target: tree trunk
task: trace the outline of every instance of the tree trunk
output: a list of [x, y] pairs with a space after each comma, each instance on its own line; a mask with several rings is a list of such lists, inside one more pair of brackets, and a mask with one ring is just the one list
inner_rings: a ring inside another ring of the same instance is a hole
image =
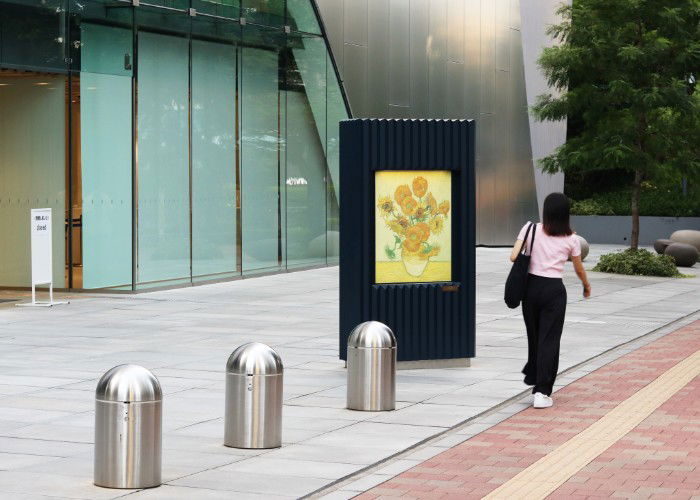
[[632, 223], [631, 243], [630, 248], [635, 250], [638, 249], [639, 243], [639, 203], [641, 191], [642, 177], [642, 172], [636, 169], [633, 184], [631, 205]]

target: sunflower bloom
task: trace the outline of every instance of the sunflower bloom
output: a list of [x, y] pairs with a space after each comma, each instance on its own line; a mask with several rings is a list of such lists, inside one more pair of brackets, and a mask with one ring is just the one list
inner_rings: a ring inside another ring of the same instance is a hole
[[401, 225], [404, 230], [409, 227], [409, 222], [407, 218], [403, 216], [402, 216], [398, 218], [396, 222], [400, 225]]
[[403, 235], [405, 232], [405, 228], [397, 221], [393, 220], [387, 222], [387, 226], [388, 226], [390, 230], [399, 235]]
[[402, 244], [402, 249], [404, 257], [405, 256], [418, 254], [420, 249], [420, 243], [416, 243], [408, 240], [404, 240]]
[[416, 219], [421, 220], [425, 218], [428, 214], [429, 212], [427, 205], [424, 203], [418, 203], [418, 205], [415, 211], [414, 216]]
[[432, 219], [429, 224], [431, 232], [437, 235], [441, 233], [443, 231], [444, 227], [444, 222], [443, 218], [438, 216]]
[[428, 212], [432, 215], [436, 213], [438, 209], [438, 205], [437, 202], [432, 193], [428, 193], [427, 197], [426, 204], [425, 203]]
[[408, 185], [401, 185], [397, 187], [395, 192], [394, 197], [397, 203], [401, 206], [404, 199], [412, 196], [411, 190]]
[[402, 210], [405, 215], [410, 216], [414, 215], [416, 210], [418, 206], [418, 202], [412, 196], [404, 197], [400, 204]]
[[410, 252], [416, 252], [419, 250], [420, 246], [423, 241], [423, 229], [417, 226], [412, 226], [407, 229], [405, 235], [406, 237], [403, 243], [404, 248]]
[[450, 209], [450, 202], [446, 200], [439, 204], [439, 212], [444, 215], [447, 215]]
[[412, 185], [414, 194], [421, 199], [426, 194], [428, 186], [428, 182], [423, 176], [419, 176], [413, 179]]
[[420, 232], [420, 241], [423, 242], [427, 241], [430, 235], [430, 230], [429, 226], [425, 223], [424, 222], [420, 222], [413, 227], [417, 228]]
[[438, 255], [441, 249], [438, 245], [434, 245], [427, 254], [428, 257], [433, 257]]
[[388, 217], [394, 210], [394, 203], [390, 197], [381, 197], [377, 205], [381, 215], [384, 217]]

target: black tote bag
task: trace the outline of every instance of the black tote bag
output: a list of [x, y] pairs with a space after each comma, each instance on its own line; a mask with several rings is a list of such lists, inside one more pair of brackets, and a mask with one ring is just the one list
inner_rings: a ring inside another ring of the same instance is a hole
[[[507, 306], [512, 309], [517, 308], [520, 304], [525, 294], [532, 249], [534, 244], [536, 228], [536, 224], [530, 223], [525, 235], [520, 253], [516, 257], [506, 281], [504, 299]], [[529, 248], [529, 251], [526, 255], [528, 236], [532, 229], [532, 235]]]

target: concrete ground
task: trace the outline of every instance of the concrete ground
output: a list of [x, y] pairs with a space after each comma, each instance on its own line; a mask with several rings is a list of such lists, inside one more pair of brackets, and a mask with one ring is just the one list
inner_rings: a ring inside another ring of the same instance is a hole
[[[520, 311], [507, 309], [501, 297], [508, 268], [506, 249], [477, 249], [477, 355], [470, 368], [407, 370], [398, 373], [397, 411], [382, 413], [353, 412], [345, 409], [345, 371], [337, 356], [337, 267], [197, 287], [135, 295], [73, 296], [71, 304], [50, 309], [3, 307], [0, 311], [0, 498], [113, 498], [125, 495], [147, 498], [219, 498], [235, 493], [238, 498], [294, 498], [322, 491], [332, 496], [349, 497], [376, 484], [344, 486], [399, 453], [406, 460], [424, 460], [445, 447], [420, 445], [525, 394], [520, 373], [527, 349]], [[154, 371], [164, 388], [163, 487], [137, 492], [102, 489], [92, 485], [93, 411], [95, 382], [108, 368], [121, 363], [138, 363]], [[569, 265], [565, 280], [570, 294], [560, 365], [562, 371], [691, 314], [700, 308], [700, 278], [674, 279], [627, 277], [590, 273], [594, 296], [586, 301]], [[284, 443], [282, 449], [248, 451], [223, 448], [224, 368], [228, 355], [236, 346], [249, 341], [265, 342], [277, 349], [285, 365]], [[592, 267], [598, 254], [613, 248], [594, 245], [586, 267]], [[561, 379], [565, 384], [586, 373], [581, 370]]]

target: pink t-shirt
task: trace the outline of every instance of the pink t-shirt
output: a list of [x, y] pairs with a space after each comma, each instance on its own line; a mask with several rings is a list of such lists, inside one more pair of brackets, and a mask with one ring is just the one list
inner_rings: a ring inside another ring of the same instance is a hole
[[[574, 257], [581, 255], [580, 239], [574, 234], [567, 236], [551, 236], [546, 234], [543, 229], [541, 223], [537, 223], [535, 236], [534, 247], [530, 253], [531, 257], [529, 273], [539, 276], [551, 278], [561, 278], [563, 275], [563, 268], [570, 255]], [[519, 240], [524, 240], [528, 228], [531, 223], [527, 223], [521, 230], [517, 238]], [[530, 251], [529, 247], [532, 236], [532, 229], [524, 245]]]

